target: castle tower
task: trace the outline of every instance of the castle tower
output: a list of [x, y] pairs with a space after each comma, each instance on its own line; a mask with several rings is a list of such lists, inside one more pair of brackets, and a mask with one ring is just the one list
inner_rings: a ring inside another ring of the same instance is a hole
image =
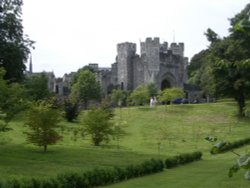
[[171, 43], [170, 48], [171, 51], [172, 49], [172, 53], [175, 55], [179, 55], [183, 57], [184, 57], [184, 43], [177, 43], [179, 44], [175, 43]]
[[147, 84], [151, 82], [155, 82], [156, 76], [158, 73], [160, 69], [160, 51], [161, 47], [160, 40], [159, 38], [146, 38], [146, 41], [141, 43], [141, 56], [143, 59], [146, 72], [145, 70], [144, 75], [144, 83]]
[[128, 90], [132, 90], [133, 88], [133, 65], [132, 63], [135, 56], [136, 50], [136, 45], [135, 43], [131, 43], [125, 42], [127, 43], [121, 43], [117, 45], [117, 54], [118, 52], [117, 59], [117, 65], [118, 81], [118, 85], [120, 85], [121, 89]]

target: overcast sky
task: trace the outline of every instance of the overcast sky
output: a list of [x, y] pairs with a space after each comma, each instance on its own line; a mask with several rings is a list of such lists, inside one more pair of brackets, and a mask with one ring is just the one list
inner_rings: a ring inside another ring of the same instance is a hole
[[32, 50], [33, 64], [33, 72], [48, 71], [53, 71], [57, 77], [61, 76], [65, 73], [69, 73], [78, 69], [90, 63], [97, 63], [102, 67], [110, 67], [115, 61], [117, 43], [126, 42], [132, 42], [137, 43], [137, 49], [139, 49], [139, 40], [144, 41], [146, 37], [159, 37], [162, 42], [185, 42], [185, 56], [190, 58], [208, 45], [204, 33], [207, 28], [211, 28], [222, 37], [228, 35], [229, 22], [227, 18], [230, 18], [243, 9], [250, 0], [24, 0], [23, 13], [23, 19], [24, 31], [32, 40], [36, 41], [35, 46], [35, 50]]

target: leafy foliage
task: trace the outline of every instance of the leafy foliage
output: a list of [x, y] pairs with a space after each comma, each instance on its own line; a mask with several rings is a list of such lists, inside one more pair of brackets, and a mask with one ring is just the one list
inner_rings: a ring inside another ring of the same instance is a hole
[[48, 79], [45, 74], [41, 73], [43, 74], [37, 75], [36, 75], [26, 78], [26, 79], [24, 83], [24, 87], [25, 86], [28, 98], [29, 98], [32, 100], [36, 101], [40, 100], [44, 100], [50, 97], [51, 95], [51, 94], [48, 88]]
[[64, 99], [63, 110], [64, 108], [64, 116], [67, 120], [69, 122], [73, 122], [78, 116], [80, 111], [79, 110], [79, 106], [77, 102], [73, 102], [69, 99]]
[[117, 106], [123, 106], [126, 102], [127, 95], [126, 91], [119, 89], [115, 89], [113, 90], [112, 91], [111, 96], [111, 100], [114, 105]]
[[[216, 154], [221, 153], [227, 151], [229, 151], [236, 148], [241, 147], [245, 145], [250, 144], [250, 138], [247, 138], [239, 140], [233, 142], [229, 142], [221, 141], [217, 143], [211, 148], [210, 153], [212, 154]], [[208, 140], [208, 141], [212, 142], [209, 140]]]
[[[238, 156], [240, 156], [239, 157], [236, 164], [233, 165], [229, 170], [228, 176], [230, 177], [234, 176], [232, 175], [237, 172], [241, 169], [245, 169], [247, 170], [245, 174], [245, 179], [250, 180], [250, 154], [242, 155], [240, 155], [233, 151], [234, 148], [237, 148], [243, 146], [247, 144], [250, 144], [250, 138], [246, 138], [246, 139], [239, 140], [231, 143], [229, 142], [221, 141], [213, 146], [210, 151], [211, 154], [216, 154], [220, 153], [231, 150], [230, 151]], [[211, 142], [213, 142], [213, 140], [209, 139], [205, 139]]]
[[244, 178], [245, 176], [245, 179], [250, 180], [250, 154], [248, 154], [240, 156], [236, 163], [236, 164], [233, 165], [229, 170], [228, 176], [231, 177], [232, 177], [234, 173], [235, 173], [239, 170], [241, 169], [245, 169], [246, 170], [245, 174]]
[[159, 90], [159, 89], [155, 83], [150, 83], [147, 85], [147, 89], [150, 97], [154, 97], [158, 96], [160, 91]]
[[3, 77], [5, 73], [4, 69], [0, 68], [0, 120], [3, 120], [0, 124], [0, 130], [5, 131], [7, 128], [9, 122], [13, 119], [15, 115], [21, 111], [26, 108], [25, 95], [25, 93], [23, 87], [19, 84], [15, 83], [11, 84], [7, 84], [7, 83], [3, 78]]
[[246, 108], [245, 99], [249, 97], [250, 83], [250, 73], [249, 75], [250, 69], [250, 60], [243, 60], [241, 61], [236, 61], [232, 62], [228, 61], [220, 61], [215, 64], [214, 69], [214, 74], [217, 81], [216, 87], [216, 91], [219, 93], [223, 94], [223, 96], [234, 97], [238, 104], [239, 110], [239, 115], [241, 116], [245, 116], [245, 106]]
[[194, 161], [201, 160], [202, 154], [201, 152], [192, 152], [194, 153], [190, 153], [182, 154], [168, 158], [165, 161], [165, 167], [169, 169], [177, 166], [189, 163]]
[[176, 98], [183, 98], [185, 95], [184, 91], [180, 88], [168, 88], [162, 91], [160, 96], [160, 100], [163, 101], [168, 102], [166, 101], [171, 101]]
[[77, 80], [75, 84], [73, 84], [72, 89], [70, 96], [72, 100], [76, 102], [80, 102], [84, 103], [86, 109], [89, 100], [99, 100], [101, 92], [100, 83], [96, 81], [96, 77], [94, 73], [87, 70], [81, 70], [78, 75]]
[[0, 67], [3, 67], [6, 71], [6, 75], [5, 73], [4, 79], [12, 82], [21, 82], [24, 78], [24, 72], [26, 67], [24, 63], [27, 59], [28, 55], [30, 52], [29, 48], [32, 47], [33, 41], [29, 40], [29, 38], [23, 34], [23, 29], [21, 16], [22, 12], [21, 7], [23, 4], [23, 0], [1, 0], [0, 3]]
[[190, 82], [197, 84], [207, 93], [211, 94], [215, 93], [217, 96], [228, 97], [233, 97], [237, 101], [239, 109], [238, 113], [241, 117], [245, 116], [246, 99], [250, 97], [249, 94], [250, 86], [249, 82], [250, 78], [250, 65], [249, 61], [250, 57], [250, 34], [249, 30], [250, 4], [248, 4], [241, 12], [233, 17], [230, 21], [231, 26], [230, 29], [230, 35], [222, 39], [212, 30], [209, 28], [205, 34], [211, 43], [208, 49], [204, 51], [202, 51], [193, 58], [189, 67], [189, 75], [191, 75]]
[[129, 97], [129, 101], [130, 100], [132, 105], [144, 105], [148, 103], [149, 101], [149, 95], [147, 87], [145, 85], [141, 85], [139, 86], [133, 91]]
[[34, 103], [28, 111], [27, 114], [27, 119], [26, 123], [31, 130], [30, 132], [26, 132], [27, 137], [27, 141], [34, 144], [39, 146], [43, 146], [45, 153], [47, 150], [47, 146], [50, 145], [54, 144], [59, 140], [62, 138], [58, 133], [56, 129], [60, 120], [60, 116], [58, 112], [54, 109], [52, 109], [50, 105], [43, 102], [39, 102], [41, 103]]
[[88, 111], [83, 120], [84, 129], [83, 129], [85, 133], [91, 135], [92, 141], [95, 146], [101, 145], [99, 144], [104, 141], [108, 142], [109, 140], [109, 135], [110, 137], [113, 133], [113, 124], [110, 120], [110, 115], [106, 110], [99, 108], [94, 108], [89, 111]]
[[163, 171], [164, 167], [163, 161], [159, 159], [153, 159], [144, 161], [140, 164], [134, 165], [129, 165], [124, 168], [117, 167], [104, 169], [96, 169], [82, 173], [77, 173], [71, 172], [73, 173], [59, 174], [56, 178], [50, 179], [37, 179], [33, 178], [29, 180], [18, 179], [20, 180], [15, 179], [8, 181], [4, 183], [0, 183], [6, 187], [27, 187], [34, 188], [38, 187], [40, 188], [71, 187], [79, 188], [88, 187], [94, 187], [107, 185], [113, 183], [115, 183], [133, 178], [138, 177]]

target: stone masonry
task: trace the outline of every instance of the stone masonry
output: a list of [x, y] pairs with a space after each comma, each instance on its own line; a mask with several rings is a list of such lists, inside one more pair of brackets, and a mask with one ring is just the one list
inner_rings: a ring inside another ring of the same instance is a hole
[[178, 87], [183, 88], [184, 84], [187, 79], [186, 69], [188, 62], [188, 58], [184, 57], [184, 43], [171, 43], [169, 47], [167, 42], [161, 43], [160, 42], [159, 38], [147, 38], [145, 41], [140, 43], [141, 55], [136, 54], [136, 44], [128, 42], [117, 44], [117, 55], [116, 62], [112, 64], [110, 80], [110, 84], [117, 88], [117, 87], [125, 90], [133, 90], [140, 85], [143, 84], [155, 83], [160, 89], [164, 89], [168, 87]]

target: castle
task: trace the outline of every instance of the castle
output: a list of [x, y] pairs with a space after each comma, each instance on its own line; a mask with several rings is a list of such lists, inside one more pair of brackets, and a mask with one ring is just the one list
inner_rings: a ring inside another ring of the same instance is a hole
[[[117, 51], [116, 62], [111, 65], [111, 68], [102, 68], [98, 66], [98, 64], [93, 63], [88, 65], [96, 72], [97, 78], [101, 85], [103, 96], [107, 96], [112, 90], [112, 89], [119, 88], [123, 90], [132, 91], [140, 85], [143, 84], [155, 83], [161, 91], [166, 88], [175, 87], [183, 88], [186, 92], [188, 98], [192, 100], [197, 96], [197, 89], [185, 83], [187, 80], [187, 74], [188, 58], [184, 56], [184, 43], [171, 43], [170, 46], [167, 42], [161, 43], [159, 38], [146, 38], [145, 42], [140, 42], [140, 56], [136, 52], [136, 44], [128, 42], [117, 44]], [[53, 92], [57, 93], [60, 96], [67, 96], [70, 92], [69, 87], [70, 89], [71, 82], [75, 72], [63, 75], [63, 78], [55, 78], [52, 74], [54, 73], [48, 73], [49, 79], [49, 86]], [[32, 67], [31, 63], [30, 67]]]
[[177, 87], [184, 88], [184, 84], [187, 79], [187, 72], [188, 58], [184, 56], [184, 43], [171, 43], [169, 46], [167, 42], [161, 43], [159, 38], [147, 38], [145, 41], [140, 43], [140, 56], [136, 52], [136, 44], [128, 42], [117, 44], [117, 53], [116, 62], [112, 64], [111, 69], [106, 69], [98, 68], [98, 64], [89, 64], [93, 69], [98, 70], [98, 79], [102, 85], [103, 91], [106, 94], [110, 92], [109, 89], [113, 87], [118, 88], [125, 90], [133, 90], [140, 85], [143, 84], [155, 83], [160, 90], [171, 87]]

